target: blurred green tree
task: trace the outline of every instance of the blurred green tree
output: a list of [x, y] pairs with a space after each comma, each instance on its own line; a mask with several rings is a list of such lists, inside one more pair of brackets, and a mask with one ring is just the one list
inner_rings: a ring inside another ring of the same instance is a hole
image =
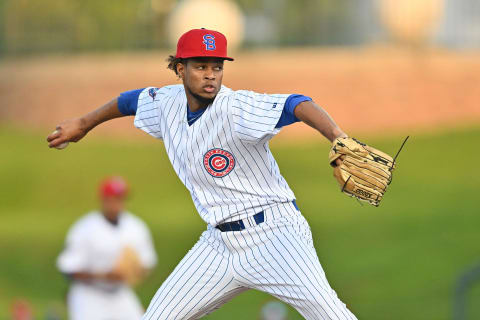
[[114, 1], [102, 0], [3, 0], [2, 38], [3, 50], [10, 54], [18, 54], [36, 52], [67, 52], [93, 50], [148, 49], [164, 45], [161, 28], [157, 28], [162, 22], [162, 17], [151, 10], [151, 0], [118, 0]]

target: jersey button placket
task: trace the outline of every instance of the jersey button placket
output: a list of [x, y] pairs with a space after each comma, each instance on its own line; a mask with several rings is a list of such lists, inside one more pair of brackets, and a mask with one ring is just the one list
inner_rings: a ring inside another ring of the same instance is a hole
[[184, 146], [185, 144], [185, 156], [186, 170], [187, 176], [185, 177], [189, 180], [192, 190], [192, 191], [199, 200], [201, 199], [200, 195], [202, 194], [198, 192], [197, 184], [195, 183], [195, 179], [193, 179], [194, 167], [196, 165], [195, 160], [195, 153], [193, 148], [193, 144], [195, 139], [195, 132], [191, 125], [189, 126], [185, 116], [185, 120], [184, 125], [186, 129], [186, 136]]

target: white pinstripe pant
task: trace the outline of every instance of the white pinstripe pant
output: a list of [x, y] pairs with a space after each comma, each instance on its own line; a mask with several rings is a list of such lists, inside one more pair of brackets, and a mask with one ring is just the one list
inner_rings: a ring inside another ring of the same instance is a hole
[[306, 319], [321, 319], [352, 320], [357, 319], [339, 299], [327, 280], [314, 249], [310, 229], [307, 222], [291, 203], [284, 203], [265, 210], [265, 222], [249, 227], [241, 231], [222, 232], [210, 226], [162, 285], [153, 298], [142, 320], [179, 319], [197, 319], [215, 310], [238, 294], [249, 289], [256, 289], [270, 294], [294, 307]]

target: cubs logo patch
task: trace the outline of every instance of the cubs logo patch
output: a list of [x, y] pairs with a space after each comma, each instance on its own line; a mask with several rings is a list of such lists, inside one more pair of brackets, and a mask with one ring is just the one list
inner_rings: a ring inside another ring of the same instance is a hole
[[150, 97], [152, 97], [152, 100], [154, 100], [156, 96], [158, 89], [156, 88], [150, 88], [148, 92]]
[[215, 38], [213, 35], [209, 34], [205, 34], [203, 37], [203, 42], [206, 46], [206, 50], [207, 50], [211, 51], [216, 49], [215, 42]]
[[225, 176], [229, 174], [235, 167], [236, 161], [233, 155], [229, 152], [225, 150], [219, 148], [215, 148], [208, 151], [204, 156], [203, 164], [207, 172], [212, 176], [216, 178], [220, 178]]

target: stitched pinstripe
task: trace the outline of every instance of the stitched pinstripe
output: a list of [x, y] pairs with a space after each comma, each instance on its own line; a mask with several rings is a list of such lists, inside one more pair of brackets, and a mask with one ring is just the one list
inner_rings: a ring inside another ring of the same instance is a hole
[[[262, 247], [262, 251], [258, 246], [255, 246], [257, 250], [262, 257], [264, 261], [268, 264], [269, 268], [268, 269], [262, 268], [269, 274], [270, 274], [268, 270], [269, 269], [277, 274], [277, 277], [273, 277], [274, 279], [280, 279], [286, 288], [288, 283], [294, 283], [289, 276], [288, 273], [285, 273], [286, 277], [290, 278], [289, 282], [281, 275], [277, 268], [275, 268], [265, 256], [267, 253], [271, 257], [273, 257], [267, 246]], [[288, 294], [283, 293], [282, 295], [275, 294], [275, 292], [271, 291], [266, 292], [273, 294], [278, 298], [290, 304], [294, 304], [297, 300], [304, 306], [306, 306], [305, 302], [303, 302], [301, 297], [298, 292], [294, 291], [294, 295], [290, 293]], [[256, 233], [256, 236], [260, 237], [259, 233], [256, 227], [251, 230]], [[250, 235], [250, 230], [247, 229], [247, 231]], [[278, 280], [277, 280], [275, 285], [278, 285]], [[264, 248], [266, 251], [264, 254], [263, 251]], [[311, 317], [314, 315], [309, 313]], [[260, 263], [258, 264], [261, 266], [263, 265]], [[252, 256], [253, 254], [253, 248], [252, 250]]]
[[[326, 300], [324, 296], [325, 292], [324, 293], [320, 292], [320, 289], [325, 289], [318, 283], [313, 283], [307, 273], [306, 273], [308, 269], [309, 274], [313, 274], [310, 269], [310, 265], [307, 265], [307, 270], [304, 269], [299, 265], [297, 260], [294, 256], [302, 257], [298, 253], [297, 248], [291, 248], [291, 250], [295, 250], [296, 256], [286, 247], [285, 238], [282, 242], [278, 234], [278, 233], [274, 233], [274, 237], [278, 239], [278, 243], [282, 246], [291, 258], [294, 263], [300, 272], [301, 272], [305, 275], [305, 279], [310, 283], [307, 287], [313, 288], [321, 297], [333, 313], [333, 308]], [[286, 264], [290, 267], [292, 272], [295, 272], [292, 266], [285, 260]], [[308, 292], [313, 296], [309, 289]], [[291, 234], [288, 236], [292, 236]], [[339, 317], [336, 318], [340, 319]], [[277, 209], [279, 208], [274, 208]]]
[[[218, 291], [217, 295], [213, 296], [210, 300], [203, 302], [203, 301], [214, 289], [219, 288], [219, 285], [221, 282], [225, 277], [230, 266], [230, 260], [229, 258], [227, 264], [225, 267], [225, 271], [218, 281], [216, 281], [214, 285], [212, 285], [210, 289], [201, 296], [199, 298], [200, 293], [203, 288], [200, 288], [195, 295], [197, 301], [196, 302], [189, 310], [186, 314], [187, 315], [188, 315], [202, 302], [206, 305], [219, 294], [222, 290]], [[217, 269], [211, 276], [207, 282], [214, 280], [213, 278], [215, 274], [218, 270], [218, 268]], [[232, 278], [228, 284], [226, 286], [232, 282], [234, 278]], [[195, 302], [195, 300], [191, 300], [191, 302]], [[220, 267], [220, 263], [219, 265], [218, 267]]]
[[[175, 269], [172, 273], [162, 285], [153, 298], [143, 318], [151, 320], [153, 315], [159, 307], [161, 302], [160, 298], [169, 293], [165, 288], [169, 287], [171, 282], [175, 277], [180, 276], [180, 278], [173, 282], [174, 286], [178, 282], [181, 277], [181, 274], [184, 274], [190, 267], [194, 265], [195, 261], [194, 255], [188, 255], [188, 252], [185, 260], [185, 257], [181, 262]], [[190, 251], [196, 254], [199, 246], [204, 246], [202, 250], [198, 255], [202, 255], [201, 254], [207, 247], [198, 241], [197, 244]], [[184, 265], [186, 266], [186, 270], [183, 270]], [[180, 272], [182, 270], [184, 271]]]
[[[335, 319], [341, 319], [338, 314], [338, 310], [339, 312], [344, 313], [344, 309], [335, 310], [337, 306], [335, 302], [337, 299], [331, 297], [330, 293], [328, 289], [331, 289], [328, 283], [326, 288], [324, 284], [319, 283], [316, 285], [310, 281], [311, 277], [306, 274], [307, 270], [312, 275], [318, 274], [318, 270], [317, 272], [311, 270], [311, 266], [318, 264], [319, 266], [318, 257], [314, 263], [306, 263], [303, 267], [299, 265], [298, 261], [303, 259], [302, 254], [298, 252], [298, 249], [303, 248], [303, 246], [291, 246], [290, 250], [286, 247], [290, 240], [288, 239], [296, 238], [290, 233], [287, 235], [280, 231], [279, 233], [275, 233], [274, 236], [279, 239], [278, 243], [280, 243], [285, 249], [287, 253], [291, 256], [292, 260], [297, 266], [299, 271], [303, 272], [310, 284], [318, 293], [336, 317]], [[325, 295], [333, 301], [327, 302]], [[283, 235], [283, 242], [280, 238], [279, 235]], [[319, 291], [321, 290], [326, 291], [323, 294]], [[346, 319], [346, 315], [343, 313], [344, 319]], [[332, 305], [333, 302], [335, 305], [335, 309]], [[296, 253], [295, 258], [293, 251]]]
[[[168, 319], [176, 307], [177, 308], [192, 291], [201, 280], [207, 283], [212, 280], [212, 278], [218, 270], [219, 265], [208, 279], [202, 279], [202, 275], [197, 272], [199, 269], [195, 272], [188, 278], [185, 281], [184, 286], [180, 287], [176, 295], [173, 296], [171, 300], [167, 305], [173, 305], [170, 312], [167, 316]], [[208, 262], [207, 259], [210, 260], [211, 252], [204, 258], [204, 260], [198, 264], [205, 265], [209, 263], [208, 269], [212, 264], [215, 259], [219, 256], [217, 253], [213, 256], [212, 261]], [[178, 316], [184, 308], [186, 304], [184, 303], [177, 313], [176, 319]], [[197, 279], [193, 284], [194, 275]], [[197, 292], [198, 293], [202, 288], [200, 287]], [[182, 296], [176, 297], [181, 294], [183, 294]], [[198, 274], [198, 278], [195, 276]]]

